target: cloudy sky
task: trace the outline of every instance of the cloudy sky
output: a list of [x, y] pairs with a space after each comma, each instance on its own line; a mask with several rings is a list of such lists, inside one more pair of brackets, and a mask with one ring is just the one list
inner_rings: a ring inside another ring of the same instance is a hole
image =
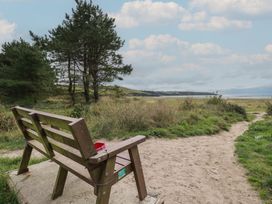
[[[125, 78], [125, 80], [118, 84], [133, 88], [149, 90], [179, 90], [212, 91], [236, 88], [246, 88], [268, 86], [272, 86], [272, 0], [174, 0], [170, 1], [162, 0], [138, 0], [134, 1], [116, 0], [112, 1], [106, 0], [94, 0], [93, 2], [100, 5], [102, 9], [116, 19], [118, 33], [127, 42], [120, 52], [123, 54], [125, 62], [133, 65], [134, 70], [131, 76]], [[29, 41], [28, 31], [31, 30], [39, 34], [46, 34], [48, 30], [57, 25], [62, 21], [65, 12], [69, 13], [75, 4], [73, 0], [0, 0], [0, 43], [21, 37]]]

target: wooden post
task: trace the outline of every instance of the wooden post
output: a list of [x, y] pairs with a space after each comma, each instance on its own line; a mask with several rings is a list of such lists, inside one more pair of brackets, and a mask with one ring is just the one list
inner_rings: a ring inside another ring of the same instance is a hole
[[27, 168], [29, 163], [32, 151], [33, 148], [28, 144], [27, 143], [24, 149], [23, 155], [20, 165], [17, 175], [19, 175], [23, 173], [28, 172], [28, 168]]
[[147, 192], [145, 183], [144, 176], [142, 168], [139, 154], [137, 146], [133, 147], [134, 148], [129, 149], [129, 153], [131, 160], [133, 168], [135, 178], [138, 192], [139, 196], [139, 198], [142, 202], [147, 195]]
[[53, 200], [62, 195], [63, 193], [64, 188], [68, 172], [67, 170], [60, 166], [59, 165], [59, 169], [55, 184], [53, 192], [52, 197]]
[[35, 127], [37, 132], [41, 138], [42, 139], [42, 143], [46, 151], [49, 156], [49, 158], [51, 158], [55, 155], [54, 154], [53, 150], [46, 136], [46, 134], [42, 128], [37, 114], [35, 113], [31, 113], [28, 115], [30, 115], [32, 122]]
[[96, 204], [108, 204], [109, 202], [110, 195], [112, 184], [110, 183], [112, 178], [113, 178], [114, 169], [116, 158], [117, 157], [113, 157], [108, 160], [107, 161], [101, 175], [101, 178], [97, 187], [98, 188]]

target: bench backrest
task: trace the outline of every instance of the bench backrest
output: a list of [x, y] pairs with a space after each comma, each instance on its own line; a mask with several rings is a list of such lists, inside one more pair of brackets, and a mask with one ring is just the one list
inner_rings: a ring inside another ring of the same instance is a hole
[[57, 115], [16, 106], [12, 110], [16, 119], [17, 123], [19, 127], [23, 133], [26, 141], [30, 141], [34, 140], [37, 141], [36, 146], [38, 149], [42, 146], [46, 152], [44, 152], [49, 158], [53, 158], [60, 154], [65, 157], [70, 159], [82, 165], [87, 167], [89, 165], [87, 161], [89, 157], [93, 156], [97, 153], [95, 149], [87, 127], [85, 122], [83, 118], [78, 119], [62, 116]]

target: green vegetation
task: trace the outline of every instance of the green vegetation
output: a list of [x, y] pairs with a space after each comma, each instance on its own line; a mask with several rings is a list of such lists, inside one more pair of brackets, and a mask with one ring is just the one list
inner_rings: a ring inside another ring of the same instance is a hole
[[42, 97], [46, 96], [54, 85], [54, 80], [55, 78], [54, 73], [50, 66], [45, 54], [40, 51], [37, 47], [33, 46], [26, 42], [21, 39], [20, 41], [14, 41], [10, 43], [5, 43], [2, 47], [2, 53], [0, 53], [0, 89], [1, 101], [12, 102], [16, 101], [25, 104], [30, 104], [35, 102]]
[[250, 126], [249, 130], [237, 139], [236, 148], [236, 152], [238, 156], [239, 160], [247, 170], [249, 179], [253, 186], [258, 190], [261, 197], [266, 203], [272, 203], [272, 117], [267, 117], [264, 121], [260, 121]]
[[[76, 0], [76, 7], [73, 9], [71, 14], [66, 14], [62, 24], [49, 31], [49, 36], [40, 37], [30, 32], [31, 35], [36, 44], [43, 50], [50, 54], [50, 58], [55, 62], [54, 64], [59, 71], [60, 71], [62, 78], [59, 79], [66, 81], [69, 86], [68, 90], [72, 103], [75, 104], [75, 87], [78, 83], [83, 84], [85, 102], [90, 103], [90, 87], [92, 90], [93, 98], [96, 103], [99, 99], [101, 86], [105, 83], [114, 81], [115, 79], [122, 80], [122, 76], [130, 74], [132, 71], [132, 66], [123, 64], [123, 58], [118, 51], [124, 45], [124, 41], [119, 37], [116, 31], [115, 20], [101, 10], [99, 6], [93, 4], [92, 1]], [[65, 72], [66, 77], [62, 77]]]
[[[50, 97], [46, 100], [36, 104], [33, 108], [53, 113], [75, 117], [84, 117], [91, 133], [93, 137], [109, 139], [118, 138], [125, 138], [139, 134], [156, 137], [183, 137], [207, 134], [209, 135], [214, 134], [222, 130], [228, 130], [231, 124], [238, 121], [246, 120], [247, 116], [243, 108], [229, 103], [221, 99], [215, 103], [212, 101], [217, 99], [211, 98], [208, 100], [177, 99], [140, 98], [127, 98], [105, 97], [101, 99], [98, 103], [90, 105], [82, 105], [78, 104], [74, 106], [70, 106], [68, 97], [58, 97]], [[10, 119], [0, 120], [0, 127], [2, 127], [0, 137], [0, 149], [20, 149], [23, 145], [23, 140], [21, 134], [17, 129], [9, 109], [2, 107], [1, 114], [5, 116], [1, 117]], [[10, 123], [5, 122], [10, 120]]]
[[[7, 181], [8, 177], [7, 172], [11, 170], [18, 169], [21, 159], [20, 157], [12, 158], [4, 158], [0, 157], [0, 199], [0, 203], [7, 204], [17, 204], [18, 202], [16, 195], [16, 192], [11, 191], [8, 185]], [[34, 159], [30, 161], [30, 164], [34, 164], [39, 163], [43, 161], [45, 161], [45, 159]]]

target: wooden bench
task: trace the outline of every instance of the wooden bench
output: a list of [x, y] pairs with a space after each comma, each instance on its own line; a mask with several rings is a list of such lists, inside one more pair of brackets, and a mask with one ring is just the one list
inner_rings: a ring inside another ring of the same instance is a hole
[[145, 183], [137, 145], [145, 141], [145, 136], [137, 136], [121, 142], [116, 145], [110, 146], [104, 150], [97, 152], [95, 148], [84, 119], [76, 119], [24, 108], [17, 106], [11, 109], [22, 132], [26, 142], [21, 163], [18, 171], [18, 175], [23, 173], [28, 172], [28, 166], [31, 154], [33, 148], [37, 150], [44, 155], [59, 165], [59, 169], [52, 195], [52, 200], [62, 195], [68, 172], [70, 172], [94, 187], [94, 193], [97, 197], [96, 204], [108, 204], [112, 185], [116, 183], [132, 172], [134, 173], [140, 201], [143, 200], [147, 195]]

